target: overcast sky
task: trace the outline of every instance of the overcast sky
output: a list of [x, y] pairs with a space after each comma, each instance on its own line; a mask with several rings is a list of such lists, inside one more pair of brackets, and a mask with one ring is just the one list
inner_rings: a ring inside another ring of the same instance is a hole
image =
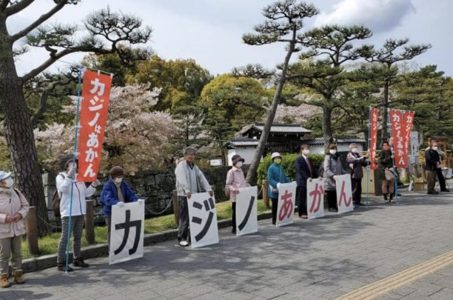
[[[77, 24], [89, 14], [108, 5], [112, 11], [120, 11], [133, 14], [142, 18], [144, 23], [153, 29], [152, 37], [149, 45], [157, 54], [166, 59], [185, 58], [193, 58], [202, 66], [206, 68], [213, 74], [228, 72], [234, 67], [242, 66], [249, 63], [259, 63], [271, 69], [283, 60], [285, 50], [281, 45], [259, 46], [261, 47], [244, 45], [241, 38], [244, 33], [252, 31], [253, 26], [262, 22], [261, 10], [265, 5], [275, 2], [266, 0], [117, 0], [102, 1], [86, 0], [78, 5], [68, 7], [59, 12], [50, 24], [57, 22], [62, 23]], [[328, 23], [365, 25], [374, 31], [374, 36], [366, 42], [380, 47], [387, 38], [409, 38], [412, 43], [429, 43], [433, 46], [429, 51], [415, 59], [414, 67], [430, 64], [435, 64], [449, 76], [453, 76], [453, 64], [449, 56], [453, 47], [453, 40], [450, 32], [453, 28], [453, 0], [318, 0], [313, 2], [322, 13], [307, 22], [307, 28]], [[11, 34], [25, 26], [52, 6], [53, 0], [37, 0], [34, 4], [9, 20], [8, 27]], [[22, 73], [37, 65], [39, 61], [45, 58], [46, 54], [36, 51], [25, 55], [17, 61], [18, 71]], [[80, 60], [81, 55], [74, 55], [63, 59], [70, 62]], [[59, 64], [57, 68], [64, 68], [65, 64]]]

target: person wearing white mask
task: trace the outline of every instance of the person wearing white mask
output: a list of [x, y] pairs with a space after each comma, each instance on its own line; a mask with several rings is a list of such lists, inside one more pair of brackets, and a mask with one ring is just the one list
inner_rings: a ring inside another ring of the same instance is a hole
[[85, 182], [77, 181], [77, 177], [78, 161], [73, 159], [67, 159], [64, 166], [65, 171], [59, 173], [56, 178], [56, 185], [60, 200], [60, 208], [62, 232], [59, 242], [57, 260], [57, 270], [69, 272], [73, 271], [72, 267], [66, 266], [65, 255], [68, 241], [69, 221], [71, 217], [71, 231], [73, 234], [73, 254], [74, 256], [73, 265], [79, 267], [90, 267], [84, 261], [81, 255], [81, 240], [83, 231], [84, 219], [86, 212], [86, 199], [92, 196], [96, 192], [96, 187], [100, 185], [99, 179], [92, 183], [87, 187]]
[[275, 152], [271, 154], [272, 163], [269, 167], [267, 172], [268, 188], [268, 195], [271, 200], [272, 204], [272, 224], [276, 224], [277, 211], [278, 207], [278, 188], [281, 183], [287, 183], [291, 181], [286, 175], [283, 167], [282, 166], [282, 158], [281, 153]]
[[428, 194], [438, 194], [439, 192], [435, 190], [436, 176], [437, 170], [440, 166], [441, 162], [440, 156], [438, 150], [437, 141], [431, 139], [430, 143], [430, 147], [425, 151], [425, 168], [427, 180], [427, 184]]
[[298, 207], [298, 213], [300, 218], [307, 219], [307, 180], [310, 178], [314, 178], [313, 169], [312, 163], [309, 158], [310, 151], [308, 145], [304, 144], [300, 148], [301, 155], [297, 158], [295, 162], [296, 176], [297, 187], [296, 194], [296, 199]]
[[225, 188], [227, 196], [229, 197], [232, 203], [232, 233], [236, 235], [236, 197], [239, 193], [239, 189], [245, 187], [249, 186], [245, 180], [244, 172], [243, 172], [242, 168], [244, 160], [240, 155], [236, 154], [232, 158], [233, 167], [227, 172]]
[[29, 210], [29, 205], [23, 194], [18, 190], [14, 188], [14, 181], [11, 176], [11, 173], [0, 171], [0, 273], [0, 288], [6, 288], [11, 286], [8, 277], [9, 261], [12, 265], [15, 284], [23, 284], [25, 281], [23, 277], [21, 249], [22, 235], [26, 234], [25, 224], [24, 220]]
[[103, 211], [108, 231], [107, 239], [108, 241], [108, 245], [110, 245], [111, 219], [111, 210], [113, 205], [117, 205], [121, 206], [125, 203], [134, 202], [138, 201], [138, 198], [130, 186], [124, 179], [125, 172], [123, 168], [119, 166], [114, 166], [109, 173], [110, 176], [109, 181], [104, 184], [102, 193], [101, 194], [101, 204], [103, 207]]
[[334, 176], [339, 175], [346, 174], [345, 170], [344, 170], [339, 156], [337, 152], [337, 144], [330, 144], [326, 155], [324, 159], [323, 166], [324, 171], [323, 176], [325, 184], [325, 189], [328, 207], [329, 211], [338, 211], [337, 203], [336, 188], [336, 184]]
[[365, 156], [360, 155], [357, 144], [354, 143], [350, 144], [350, 151], [347, 155], [347, 162], [350, 168], [351, 172], [352, 193], [353, 197], [353, 202], [355, 207], [362, 205], [361, 202], [362, 185], [363, 171], [362, 167], [367, 165], [368, 162]]

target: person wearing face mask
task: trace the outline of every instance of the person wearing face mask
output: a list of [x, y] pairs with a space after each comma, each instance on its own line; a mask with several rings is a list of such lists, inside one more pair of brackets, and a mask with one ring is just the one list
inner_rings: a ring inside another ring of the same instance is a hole
[[439, 154], [438, 149], [437, 141], [431, 139], [430, 143], [430, 147], [425, 151], [425, 171], [426, 173], [428, 194], [438, 194], [438, 191], [435, 190], [436, 177], [437, 169], [440, 168], [441, 163]]
[[11, 173], [0, 171], [0, 273], [0, 288], [6, 288], [11, 285], [8, 278], [8, 272], [10, 259], [12, 264], [14, 280], [15, 284], [23, 284], [25, 281], [23, 277], [21, 249], [22, 235], [26, 234], [25, 224], [24, 220], [29, 210], [29, 205], [23, 194], [18, 190], [14, 188], [14, 181], [11, 176]]
[[245, 180], [244, 172], [243, 172], [242, 168], [244, 160], [240, 155], [236, 154], [232, 158], [233, 167], [228, 171], [226, 178], [226, 185], [225, 187], [228, 192], [230, 199], [232, 203], [232, 233], [236, 235], [236, 197], [239, 193], [239, 188], [241, 188], [249, 186]]
[[324, 171], [323, 176], [326, 195], [328, 207], [329, 211], [338, 211], [336, 195], [336, 184], [334, 176], [339, 175], [346, 174], [346, 172], [343, 168], [340, 157], [337, 152], [337, 144], [330, 144], [327, 153], [324, 159], [323, 165]]
[[124, 179], [125, 172], [123, 168], [119, 166], [113, 166], [109, 172], [110, 177], [108, 181], [104, 184], [103, 189], [101, 195], [101, 203], [108, 231], [107, 239], [108, 241], [108, 245], [110, 245], [111, 219], [111, 211], [113, 205], [117, 205], [121, 206], [127, 203], [138, 201], [138, 198], [128, 183]]
[[301, 155], [297, 158], [295, 162], [296, 176], [297, 187], [296, 194], [296, 199], [298, 207], [298, 213], [300, 218], [307, 219], [307, 180], [314, 177], [313, 171], [313, 167], [312, 163], [308, 157], [310, 153], [309, 146], [304, 144], [300, 148]]
[[358, 150], [358, 145], [354, 143], [350, 145], [350, 151], [347, 155], [347, 162], [351, 170], [351, 176], [352, 190], [353, 200], [354, 206], [358, 206], [362, 205], [361, 202], [362, 185], [363, 171], [362, 167], [367, 165], [367, 160], [366, 156], [361, 156]]
[[[445, 153], [438, 147], [437, 141], [433, 141], [433, 143], [432, 150], [437, 151], [437, 152], [439, 156], [439, 160], [436, 164], [436, 171], [437, 179], [438, 179], [441, 192], [449, 192], [449, 190], [446, 185], [446, 181], [442, 171], [441, 162], [445, 157]], [[426, 151], [430, 150], [431, 147], [429, 147], [425, 149], [425, 157], [426, 155]]]
[[380, 177], [382, 181], [382, 185], [381, 187], [385, 202], [386, 200], [390, 204], [393, 199], [394, 195], [395, 175], [393, 172], [394, 165], [393, 162], [393, 155], [388, 142], [384, 141], [382, 145], [382, 150], [379, 157], [379, 165]]
[[96, 192], [96, 187], [100, 185], [99, 179], [92, 183], [87, 187], [85, 182], [76, 181], [77, 177], [78, 161], [73, 159], [67, 159], [64, 165], [65, 171], [59, 173], [56, 178], [56, 185], [60, 200], [60, 210], [62, 231], [58, 247], [57, 264], [57, 270], [69, 272], [74, 271], [70, 266], [66, 267], [65, 260], [67, 244], [67, 240], [69, 227], [69, 217], [71, 217], [71, 231], [73, 235], [73, 254], [74, 256], [73, 265], [79, 267], [85, 268], [90, 266], [83, 260], [81, 253], [81, 241], [84, 223], [84, 216], [86, 213], [86, 199], [92, 196]]
[[278, 188], [281, 183], [286, 183], [290, 182], [289, 178], [285, 174], [284, 170], [281, 164], [282, 160], [282, 156], [277, 151], [271, 154], [272, 164], [268, 167], [267, 178], [269, 187], [268, 192], [269, 197], [272, 203], [272, 222], [275, 226], [278, 206]]

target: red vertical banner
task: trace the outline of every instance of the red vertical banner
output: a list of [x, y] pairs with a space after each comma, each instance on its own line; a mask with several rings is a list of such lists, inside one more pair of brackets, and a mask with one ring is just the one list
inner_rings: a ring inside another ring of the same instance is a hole
[[370, 167], [373, 171], [379, 167], [376, 163], [376, 159], [377, 137], [378, 129], [379, 113], [379, 109], [377, 108], [371, 108], [370, 113], [370, 117], [369, 138], [369, 149]]
[[78, 160], [79, 164], [78, 177], [78, 181], [90, 182], [96, 180], [98, 174], [101, 157], [102, 146], [104, 138], [107, 119], [111, 85], [112, 81], [112, 76], [89, 70], [84, 71], [82, 97], [80, 112], [78, 143]]
[[407, 112], [399, 110], [393, 109], [389, 110], [392, 135], [392, 144], [394, 155], [394, 163], [397, 168], [407, 168], [409, 164], [409, 150], [410, 132], [412, 128], [414, 116], [414, 112]]

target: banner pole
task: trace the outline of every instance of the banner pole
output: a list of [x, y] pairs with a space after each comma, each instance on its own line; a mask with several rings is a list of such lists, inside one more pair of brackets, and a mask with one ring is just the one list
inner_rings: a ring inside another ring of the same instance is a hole
[[[369, 206], [369, 187], [370, 169], [370, 164], [369, 164], [365, 167], [367, 168], [366, 177], [366, 192], [367, 196], [366, 201], [366, 206]], [[371, 106], [369, 106], [368, 128], [368, 138], [367, 143], [368, 151], [368, 155], [370, 155], [370, 141], [371, 137], [370, 133], [371, 123]]]
[[[79, 68], [78, 76], [77, 93], [76, 115], [75, 119], [74, 138], [74, 144], [72, 162], [75, 166], [77, 158], [78, 135], [79, 123], [79, 118], [81, 95], [81, 91], [82, 77], [83, 69]], [[74, 178], [71, 178], [72, 182], [70, 192], [70, 203], [68, 225], [66, 246], [65, 261], [65, 272], [68, 273], [69, 263], [70, 240], [72, 228], [72, 218], [73, 198], [74, 184], [78, 183], [77, 182], [76, 173], [68, 175], [74, 175]]]

